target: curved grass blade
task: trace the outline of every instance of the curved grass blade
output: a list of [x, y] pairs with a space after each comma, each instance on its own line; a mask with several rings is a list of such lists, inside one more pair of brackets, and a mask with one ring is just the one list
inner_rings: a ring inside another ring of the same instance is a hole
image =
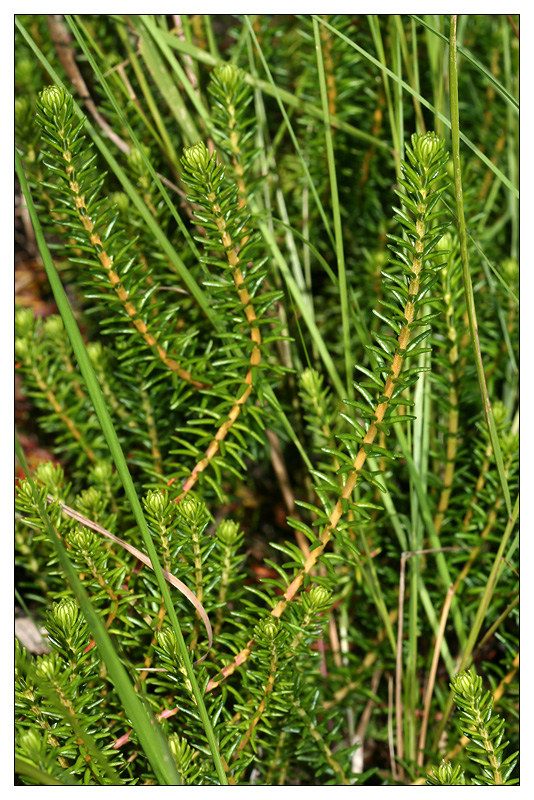
[[345, 366], [348, 398], [353, 400], [354, 394], [354, 388], [352, 379], [353, 363], [349, 324], [348, 296], [341, 216], [333, 142], [329, 111], [325, 71], [322, 50], [322, 45], [317, 21], [313, 19], [313, 25], [320, 92], [324, 118], [324, 128], [327, 160], [329, 172], [331, 197], [335, 239], [335, 248], [338, 271], [339, 291], [341, 306], [342, 328], [345, 359]]
[[[245, 15], [245, 20], [257, 51], [270, 84], [272, 88], [272, 92], [277, 102], [304, 172], [315, 201], [327, 234], [333, 246], [335, 247], [335, 241], [321, 201], [310, 173], [305, 159], [292, 126], [277, 86], [273, 78], [259, 42], [247, 15]], [[324, 119], [323, 113], [321, 116]]]
[[[323, 120], [323, 113], [321, 108], [309, 102], [304, 101], [288, 91], [274, 86], [269, 82], [258, 78], [244, 70], [246, 82], [270, 96], [279, 97], [283, 103], [318, 119]], [[200, 62], [213, 67], [227, 63], [226, 61], [211, 54], [165, 31], [160, 31], [161, 38], [169, 45], [171, 49], [175, 49], [196, 59]], [[376, 147], [381, 150], [391, 152], [391, 148], [387, 143], [372, 135], [355, 127], [334, 115], [330, 121], [333, 126], [353, 137]]]
[[[151, 561], [147, 556], [136, 548], [108, 531], [104, 528], [68, 506], [64, 503], [60, 503], [62, 512], [81, 523], [84, 526], [90, 528], [116, 543], [129, 552], [138, 560], [154, 571], [154, 568]], [[203, 621], [208, 635], [208, 650], [204, 656], [195, 662], [195, 665], [205, 660], [211, 648], [213, 640], [213, 635], [211, 625], [208, 617], [204, 608], [192, 591], [180, 580], [162, 568], [163, 575], [168, 582], [182, 593], [191, 604], [195, 607]], [[47, 495], [47, 500], [50, 504], [55, 501], [51, 495]]]

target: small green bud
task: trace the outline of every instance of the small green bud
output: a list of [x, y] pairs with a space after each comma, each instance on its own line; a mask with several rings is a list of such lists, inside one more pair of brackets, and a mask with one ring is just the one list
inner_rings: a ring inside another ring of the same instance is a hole
[[[86, 490], [82, 490], [76, 499], [76, 506], [87, 516], [96, 516], [102, 505], [102, 493], [96, 488], [92, 486]], [[90, 512], [90, 514], [84, 513], [86, 512]]]
[[28, 100], [26, 97], [19, 97], [15, 99], [15, 125], [21, 128], [25, 127], [28, 123], [32, 113], [32, 109]]
[[254, 633], [254, 638], [257, 639], [266, 641], [270, 643], [274, 642], [280, 631], [280, 623], [274, 617], [269, 617], [261, 621], [256, 627]]
[[18, 82], [23, 86], [32, 85], [35, 74], [35, 63], [31, 60], [27, 58], [21, 58], [16, 60], [15, 69], [15, 73], [16, 81]]
[[35, 472], [35, 476], [38, 482], [48, 489], [52, 493], [56, 493], [61, 489], [64, 477], [64, 472], [60, 465], [55, 465], [51, 461], [47, 462], [41, 462], [38, 466]]
[[192, 749], [185, 739], [175, 732], [169, 738], [169, 743], [171, 751], [177, 764], [183, 769], [187, 766], [192, 756]]
[[15, 328], [19, 335], [32, 334], [34, 327], [34, 316], [33, 311], [29, 308], [24, 308], [18, 307], [15, 312]]
[[330, 603], [331, 594], [324, 586], [318, 585], [311, 588], [307, 595], [304, 595], [307, 599], [309, 606], [314, 608], [319, 609]]
[[499, 399], [492, 404], [492, 408], [494, 420], [497, 426], [502, 425], [508, 417], [508, 411], [505, 405]]
[[266, 622], [263, 627], [263, 632], [265, 636], [274, 640], [278, 632], [278, 626], [273, 622]]
[[300, 377], [300, 382], [304, 391], [312, 397], [316, 397], [319, 393], [321, 388], [321, 377], [314, 368], [306, 368], [302, 373]]
[[217, 67], [214, 71], [214, 75], [224, 87], [225, 91], [229, 91], [236, 88], [243, 78], [243, 71], [232, 63], [228, 63]]
[[519, 451], [519, 434], [510, 433], [502, 437], [501, 444], [504, 458], [509, 458], [515, 456]]
[[[137, 148], [132, 148], [128, 154], [127, 159], [130, 165], [136, 172], [145, 171], [146, 167], [143, 159], [141, 151]], [[145, 148], [145, 154], [149, 155], [148, 154]]]
[[438, 768], [433, 768], [434, 775], [440, 785], [465, 785], [465, 779], [462, 768], [459, 766], [453, 767], [452, 763], [444, 759]]
[[178, 515], [185, 524], [198, 527], [204, 522], [204, 518], [206, 513], [205, 504], [196, 499], [194, 496], [188, 495], [178, 504]]
[[74, 551], [83, 552], [87, 552], [96, 547], [97, 547], [100, 540], [98, 536], [90, 530], [86, 528], [81, 528], [69, 532], [66, 537], [68, 544], [72, 547]]
[[435, 132], [429, 132], [425, 135], [417, 134], [413, 134], [411, 140], [414, 153], [417, 159], [424, 167], [428, 167], [432, 161], [439, 153], [443, 148], [443, 140], [439, 138]]
[[452, 775], [453, 772], [451, 763], [447, 761], [443, 760], [438, 769], [438, 774], [437, 776], [441, 784], [445, 784], [446, 785], [451, 783]]
[[223, 520], [217, 529], [217, 537], [224, 545], [233, 545], [240, 537], [239, 524], [231, 520]]
[[93, 366], [97, 365], [102, 362], [103, 350], [101, 342], [89, 342], [87, 345], [87, 352], [90, 360]]
[[33, 492], [32, 487], [28, 479], [23, 479], [19, 481], [17, 492], [20, 496], [26, 499], [33, 500]]
[[123, 192], [113, 192], [110, 196], [110, 200], [112, 204], [116, 206], [118, 211], [121, 216], [125, 216], [128, 212], [130, 203], [129, 197]]
[[49, 682], [50, 682], [57, 678], [63, 669], [63, 663], [61, 662], [57, 653], [51, 653], [37, 658], [36, 671], [37, 676]]
[[501, 264], [501, 268], [503, 276], [505, 277], [510, 284], [516, 283], [519, 275], [519, 265], [517, 261], [513, 258], [505, 258]]
[[456, 694], [461, 695], [467, 698], [471, 698], [475, 696], [481, 687], [481, 679], [479, 679], [474, 670], [470, 671], [464, 671], [456, 675], [452, 682], [451, 687]]
[[20, 735], [19, 742], [20, 747], [34, 762], [38, 762], [41, 755], [42, 747], [42, 740], [38, 732], [35, 728], [31, 728]]
[[17, 338], [15, 340], [15, 355], [17, 360], [23, 362], [27, 360], [29, 353], [29, 345], [27, 339]]
[[170, 627], [164, 630], [157, 632], [156, 636], [158, 644], [163, 651], [169, 656], [176, 656], [178, 652], [178, 645], [175, 633]]
[[[110, 462], [104, 461], [98, 461], [95, 465], [90, 468], [89, 475], [91, 482], [105, 486], [109, 486], [111, 484], [113, 477], [113, 468]], [[90, 343], [88, 346], [89, 357], [91, 358], [91, 354], [95, 357], [102, 352], [100, 343]]]
[[52, 614], [59, 627], [67, 637], [71, 635], [77, 623], [79, 611], [75, 600], [69, 599], [65, 599], [53, 605], [52, 610]]
[[43, 323], [43, 333], [52, 340], [65, 339], [65, 330], [63, 322], [59, 315], [49, 315]]
[[208, 169], [210, 158], [209, 152], [205, 144], [201, 141], [191, 146], [183, 149], [183, 161], [185, 165], [192, 169], [206, 172]]
[[159, 490], [154, 490], [149, 492], [143, 500], [143, 502], [148, 513], [159, 520], [163, 520], [167, 515], [170, 504], [166, 492]]
[[72, 98], [70, 94], [63, 89], [55, 85], [52, 85], [42, 90], [39, 96], [40, 102], [43, 109], [49, 116], [53, 115], [58, 116], [68, 105]]

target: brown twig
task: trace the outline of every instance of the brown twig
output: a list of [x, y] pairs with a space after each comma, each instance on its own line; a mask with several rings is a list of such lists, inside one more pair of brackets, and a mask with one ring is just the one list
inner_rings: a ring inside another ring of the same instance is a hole
[[516, 36], [519, 41], [519, 32], [517, 28], [511, 15], [509, 13], [507, 16], [513, 29]]
[[392, 777], [396, 782], [398, 779], [397, 766], [396, 762], [394, 736], [393, 731], [393, 719], [394, 697], [394, 683], [392, 675], [388, 675], [388, 712], [387, 716], [388, 744]]
[[424, 750], [426, 742], [426, 737], [430, 712], [430, 708], [440, 654], [441, 642], [443, 638], [446, 624], [454, 591], [452, 583], [448, 589], [440, 620], [439, 628], [435, 643], [433, 657], [425, 695], [425, 700], [423, 717], [421, 725], [419, 743], [419, 750], [417, 758], [417, 762], [419, 766], [423, 766], [424, 758]]

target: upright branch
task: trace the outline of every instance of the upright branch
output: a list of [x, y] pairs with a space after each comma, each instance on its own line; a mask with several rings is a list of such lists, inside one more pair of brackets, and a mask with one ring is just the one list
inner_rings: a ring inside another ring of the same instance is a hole
[[[153, 320], [149, 328], [146, 315], [136, 302], [125, 284], [125, 275], [131, 272], [133, 260], [129, 255], [133, 241], [121, 239], [114, 207], [106, 208], [108, 198], [100, 196], [104, 177], [99, 174], [94, 164], [96, 156], [92, 154], [90, 145], [84, 145], [85, 137], [81, 135], [85, 120], [75, 121], [72, 96], [54, 85], [42, 90], [38, 103], [37, 119], [42, 131], [42, 138], [50, 149], [45, 155], [49, 159], [44, 163], [58, 179], [56, 184], [44, 183], [56, 194], [69, 219], [68, 226], [75, 241], [97, 259], [123, 310], [133, 327], [166, 367], [197, 389], [205, 388], [206, 384], [196, 379], [173, 358], [169, 356], [168, 351], [159, 341], [162, 331], [152, 330]], [[85, 259], [76, 259], [80, 263], [94, 267], [96, 262]], [[94, 273], [94, 280], [98, 281], [99, 275]]]
[[249, 86], [245, 83], [243, 71], [232, 64], [228, 63], [218, 67], [213, 71], [208, 89], [213, 101], [213, 115], [215, 127], [214, 133], [218, 144], [231, 162], [231, 169], [238, 188], [238, 205], [240, 209], [247, 204], [247, 189], [245, 180], [254, 157], [254, 153], [250, 152], [246, 145], [248, 139], [247, 128], [252, 120], [246, 118], [245, 111], [253, 97]]
[[[397, 285], [397, 299], [400, 295], [405, 300], [402, 312], [402, 319], [392, 363], [372, 415], [365, 409], [369, 422], [346, 482], [322, 532], [319, 546], [314, 548], [272, 612], [273, 616], [280, 617], [285, 608], [302, 586], [305, 575], [310, 573], [333, 534], [343, 514], [349, 510], [352, 493], [360, 477], [368, 456], [379, 454], [371, 447], [384, 422], [392, 400], [408, 384], [401, 380], [401, 371], [408, 358], [413, 356], [415, 346], [430, 333], [430, 328], [413, 339], [413, 331], [423, 323], [416, 319], [416, 313], [430, 287], [436, 280], [435, 272], [441, 264], [435, 264], [434, 258], [442, 259], [442, 253], [433, 254], [445, 226], [431, 226], [436, 214], [432, 213], [443, 191], [444, 167], [447, 160], [442, 141], [433, 133], [423, 136], [413, 135], [412, 148], [406, 147], [411, 164], [403, 162], [403, 178], [401, 182], [408, 194], [399, 194], [411, 217], [406, 211], [396, 210], [395, 218], [404, 225], [408, 240], [391, 235], [395, 245], [391, 246], [396, 258], [391, 262], [400, 266], [409, 283], [390, 277]], [[386, 320], [393, 330], [398, 330], [398, 321]], [[388, 354], [387, 342], [380, 342]], [[379, 368], [378, 373], [383, 374], [386, 370]]]
[[[249, 277], [253, 274], [250, 258], [251, 250], [257, 240], [254, 236], [249, 237], [238, 246], [239, 235], [247, 224], [248, 216], [237, 208], [236, 184], [224, 185], [224, 166], [217, 164], [215, 155], [210, 156], [205, 144], [200, 142], [184, 150], [182, 161], [184, 172], [183, 180], [191, 191], [187, 198], [201, 207], [195, 216], [208, 232], [208, 239], [202, 240], [209, 250], [224, 254], [224, 258], [205, 258], [206, 263], [214, 264], [230, 274], [239, 300], [240, 306], [249, 326], [251, 348], [247, 371], [237, 396], [224, 422], [220, 425], [203, 457], [195, 466], [183, 485], [181, 494], [175, 499], [179, 502], [188, 493], [218, 453], [223, 442], [240, 414], [253, 389], [255, 371], [261, 360], [261, 336], [256, 313], [242, 265], [247, 264]], [[229, 283], [222, 278], [217, 287], [226, 292]]]
[[[431, 331], [430, 327], [414, 336], [414, 331], [435, 317], [436, 312], [418, 318], [417, 313], [422, 305], [433, 303], [425, 296], [438, 279], [437, 271], [444, 263], [445, 251], [436, 249], [447, 224], [436, 225], [436, 206], [446, 186], [445, 166], [448, 158], [443, 141], [432, 132], [425, 135], [413, 134], [411, 147], [406, 146], [409, 162], [402, 162], [401, 184], [406, 192], [396, 191], [405, 209], [395, 209], [395, 220], [403, 226], [406, 239], [391, 234], [393, 256], [390, 260], [392, 271], [382, 273], [396, 305], [390, 302], [382, 304], [391, 314], [388, 318], [382, 312], [377, 315], [397, 334], [396, 338], [380, 333], [375, 336], [380, 348], [372, 346], [368, 348], [376, 366], [374, 371], [358, 367], [370, 380], [355, 385], [366, 402], [345, 400], [345, 404], [356, 408], [366, 427], [345, 415], [352, 428], [352, 434], [342, 436], [350, 452], [355, 454], [349, 461], [345, 453], [340, 453], [344, 463], [338, 472], [346, 477], [329, 515], [316, 507], [317, 523], [323, 526], [319, 539], [309, 530], [314, 546], [271, 613], [275, 618], [279, 618], [304, 584], [332, 537], [348, 524], [341, 519], [352, 511], [359, 515], [358, 503], [351, 503], [352, 494], [360, 477], [374, 483], [373, 475], [364, 469], [368, 457], [390, 455], [387, 451], [374, 445], [377, 433], [389, 433], [389, 425], [411, 417], [392, 413], [404, 389], [416, 381], [421, 368], [405, 369], [408, 359], [424, 351], [419, 346]], [[226, 677], [245, 661], [253, 645], [252, 639], [233, 662], [222, 670], [221, 675]], [[223, 678], [211, 680], [206, 689], [212, 690]], [[332, 491], [332, 482], [322, 487], [322, 495]]]

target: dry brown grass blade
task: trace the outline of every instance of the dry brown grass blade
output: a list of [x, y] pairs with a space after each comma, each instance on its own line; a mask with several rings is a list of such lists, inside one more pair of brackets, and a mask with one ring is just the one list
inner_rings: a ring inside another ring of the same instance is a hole
[[[83, 525], [108, 538], [112, 541], [118, 544], [130, 553], [137, 559], [152, 570], [154, 569], [150, 558], [133, 546], [117, 537], [99, 525], [58, 500], [62, 512], [79, 522]], [[193, 663], [198, 664], [206, 659], [211, 649], [213, 641], [213, 636], [211, 624], [204, 608], [195, 595], [185, 584], [173, 575], [164, 569], [161, 570], [166, 580], [186, 597], [197, 610], [205, 626], [208, 637], [208, 649], [205, 655]], [[47, 494], [47, 501], [50, 503], [56, 502], [53, 497]]]

